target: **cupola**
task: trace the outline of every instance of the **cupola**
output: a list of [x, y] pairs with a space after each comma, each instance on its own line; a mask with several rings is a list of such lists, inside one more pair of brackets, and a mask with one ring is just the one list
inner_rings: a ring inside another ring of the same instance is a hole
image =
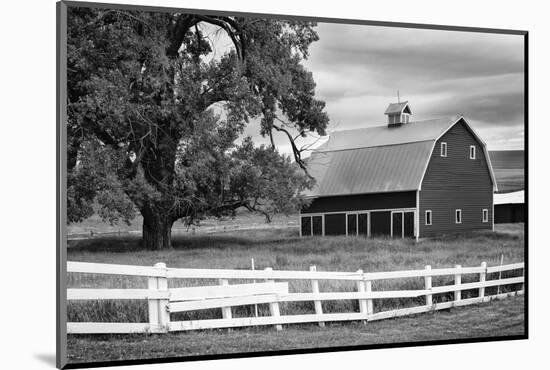
[[409, 117], [412, 113], [408, 101], [404, 101], [406, 102], [390, 103], [385, 112], [388, 117], [388, 127], [398, 127], [409, 122]]

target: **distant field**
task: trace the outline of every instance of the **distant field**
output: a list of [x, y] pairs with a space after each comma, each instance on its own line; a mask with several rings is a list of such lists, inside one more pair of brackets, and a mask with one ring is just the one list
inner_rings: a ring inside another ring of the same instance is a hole
[[498, 186], [499, 193], [504, 193], [513, 191], [522, 190], [525, 188], [524, 171], [523, 169], [495, 169], [494, 171]]
[[524, 150], [500, 150], [496, 151], [490, 151], [489, 154], [491, 161], [492, 167], [495, 169], [524, 169]]
[[[200, 226], [188, 226], [179, 221], [173, 224], [172, 234], [189, 234], [195, 231], [200, 233], [226, 229], [227, 230], [238, 228], [276, 228], [298, 226], [298, 214], [289, 216], [281, 215], [276, 215], [272, 218], [272, 222], [268, 224], [264, 216], [244, 211], [246, 212], [238, 212], [236, 218], [227, 217], [219, 219], [215, 218], [206, 219], [200, 222]], [[94, 233], [107, 233], [126, 232], [137, 233], [141, 232], [143, 219], [138, 213], [135, 219], [128, 225], [122, 222], [112, 225], [106, 222], [102, 221], [99, 215], [95, 214], [82, 222], [69, 225], [67, 229], [69, 235], [87, 234]]]
[[503, 193], [525, 189], [524, 170], [525, 165], [524, 160], [524, 150], [514, 150], [508, 151], [504, 150], [502, 151], [490, 151], [489, 154], [494, 173], [498, 184], [499, 192]]

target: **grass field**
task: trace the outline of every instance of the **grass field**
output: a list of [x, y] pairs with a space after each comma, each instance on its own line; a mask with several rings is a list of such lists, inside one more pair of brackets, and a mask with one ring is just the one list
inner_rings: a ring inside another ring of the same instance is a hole
[[374, 322], [364, 325], [357, 322], [334, 324], [328, 324], [324, 329], [314, 325], [289, 326], [277, 333], [273, 328], [250, 328], [235, 330], [210, 330], [198, 332], [176, 333], [161, 335], [71, 335], [68, 339], [68, 355], [70, 363], [173, 357], [297, 349], [366, 345], [386, 343], [397, 343], [519, 335], [524, 334], [524, 298], [520, 296], [500, 301], [413, 316]]
[[[68, 251], [68, 261], [78, 261], [146, 265], [164, 262], [171, 267], [250, 269], [250, 259], [254, 257], [256, 269], [306, 270], [316, 264], [318, 271], [355, 271], [362, 268], [365, 272], [420, 269], [429, 263], [433, 268], [450, 267], [459, 264], [463, 266], [477, 266], [484, 260], [490, 265], [499, 264], [502, 253], [505, 263], [524, 261], [524, 224], [496, 225], [495, 233], [487, 231], [456, 235], [419, 241], [344, 237], [300, 238], [296, 228], [237, 231], [200, 235], [176, 235], [173, 239], [173, 249], [164, 251], [150, 251], [140, 248], [139, 236], [107, 237], [70, 241]], [[91, 361], [122, 358], [128, 353], [138, 357], [142, 346], [153, 347], [143, 356], [156, 357], [240, 351], [329, 346], [420, 340], [461, 338], [475, 336], [522, 334], [523, 301], [520, 297], [504, 302], [494, 302], [474, 308], [455, 309], [446, 312], [369, 324], [365, 327], [353, 323], [332, 325], [325, 332], [313, 325], [292, 326], [280, 333], [274, 333], [268, 328], [244, 329], [229, 333], [225, 331], [213, 331], [171, 334], [164, 336], [69, 336], [69, 353], [72, 361]], [[147, 305], [145, 301], [87, 301], [68, 303], [68, 321], [147, 322]], [[68, 277], [68, 287], [140, 288], [147, 286], [145, 278], [70, 273]], [[402, 289], [419, 289], [423, 287], [423, 278], [374, 281], [373, 290]], [[423, 298], [413, 299], [375, 300], [374, 312], [423, 304]], [[358, 301], [323, 301], [324, 312], [358, 312]], [[173, 320], [221, 318], [221, 309], [190, 312], [171, 316]], [[314, 313], [312, 301], [281, 304], [281, 314]], [[356, 291], [355, 283], [320, 281], [320, 291]], [[171, 279], [170, 286], [217, 284], [217, 281]], [[310, 291], [309, 282], [292, 280], [289, 287], [292, 292]], [[252, 306], [233, 308], [233, 317], [252, 316]], [[433, 285], [452, 284], [452, 277], [434, 278]], [[451, 294], [434, 295], [434, 303], [453, 299]], [[269, 315], [267, 305], [259, 305], [260, 315]], [[454, 316], [465, 321], [464, 325], [451, 325]], [[477, 280], [477, 276], [464, 275], [463, 283]], [[463, 298], [477, 295], [477, 291], [463, 291]], [[415, 325], [414, 331], [403, 334], [402, 329]], [[486, 288], [486, 294], [494, 294], [495, 288]], [[224, 347], [215, 344], [224, 339]]]
[[[193, 234], [193, 229], [198, 233], [204, 233], [223, 228], [230, 230], [237, 228], [276, 228], [298, 226], [298, 215], [284, 216], [286, 215], [273, 215], [271, 223], [267, 224], [264, 216], [246, 211], [242, 211], [238, 210], [235, 218], [229, 217], [204, 219], [200, 222], [200, 226], [192, 226], [190, 227], [179, 221], [173, 224], [172, 232], [174, 235], [187, 234]], [[131, 221], [129, 225], [122, 222], [111, 225], [101, 220], [100, 216], [96, 214], [81, 222], [72, 224], [68, 226], [68, 234], [72, 235], [96, 233], [114, 233], [121, 232], [140, 233], [142, 229], [142, 224], [143, 220], [140, 214], [136, 210], [136, 217]]]

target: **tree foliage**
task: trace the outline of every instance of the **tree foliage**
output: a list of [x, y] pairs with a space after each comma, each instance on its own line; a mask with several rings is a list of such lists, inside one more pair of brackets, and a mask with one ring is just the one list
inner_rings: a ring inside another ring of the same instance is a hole
[[[92, 202], [99, 204], [101, 217], [110, 221], [131, 220], [136, 208], [143, 217], [144, 242], [148, 248], [170, 248], [170, 228], [178, 218], [192, 224], [204, 217], [230, 214], [240, 207], [265, 214], [268, 219], [274, 212], [292, 212], [302, 205], [300, 191], [313, 185], [313, 180], [307, 174], [296, 139], [312, 131], [324, 136], [328, 121], [323, 102], [315, 98], [315, 84], [311, 75], [301, 63], [307, 57], [310, 44], [318, 39], [312, 22], [174, 13], [159, 13], [70, 7], [68, 15], [68, 218], [70, 222], [80, 221], [93, 213]], [[271, 146], [255, 147], [249, 138], [236, 145], [250, 119], [261, 119], [261, 134], [271, 138]], [[277, 151], [273, 138], [273, 131], [284, 132], [293, 148], [294, 162]], [[208, 33], [213, 30], [225, 34], [231, 41], [232, 47], [224, 51], [217, 50]], [[220, 57], [211, 58], [215, 51]]]

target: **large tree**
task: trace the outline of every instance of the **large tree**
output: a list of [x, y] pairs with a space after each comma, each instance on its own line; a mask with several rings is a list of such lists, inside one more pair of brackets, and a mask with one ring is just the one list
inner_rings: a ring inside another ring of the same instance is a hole
[[[301, 64], [308, 55], [308, 48], [318, 37], [311, 22], [178, 13], [146, 12], [70, 7], [68, 14], [68, 222], [81, 221], [93, 212], [92, 204], [99, 204], [102, 217], [111, 221], [132, 219], [135, 208], [143, 215], [143, 242], [148, 249], [171, 248], [171, 229], [174, 222], [181, 219], [190, 224], [204, 217], [230, 214], [240, 207], [263, 213], [266, 217], [275, 212], [291, 212], [302, 205], [300, 191], [312, 185], [312, 179], [307, 175], [297, 140], [312, 132], [324, 136], [328, 121], [323, 102], [315, 98], [313, 77]], [[260, 119], [260, 134], [271, 139], [271, 145], [255, 147], [249, 137], [236, 144], [251, 119]], [[274, 132], [283, 133], [291, 144], [294, 162], [277, 152]], [[211, 38], [211, 34], [223, 35], [232, 46], [220, 51]]]

